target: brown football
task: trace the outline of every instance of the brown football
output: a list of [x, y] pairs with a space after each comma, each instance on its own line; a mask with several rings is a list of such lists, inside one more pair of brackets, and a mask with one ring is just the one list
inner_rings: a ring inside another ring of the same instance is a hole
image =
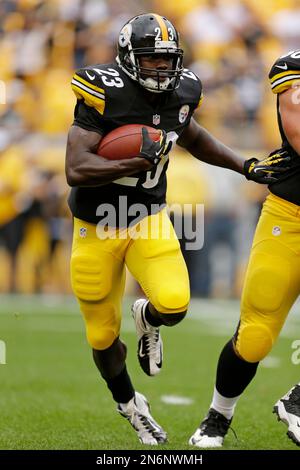
[[138, 156], [140, 152], [142, 140], [142, 127], [146, 127], [150, 137], [153, 141], [159, 141], [161, 133], [160, 130], [148, 126], [136, 124], [129, 124], [117, 128], [104, 136], [99, 145], [97, 152], [98, 155], [110, 160], [118, 160], [127, 159]]

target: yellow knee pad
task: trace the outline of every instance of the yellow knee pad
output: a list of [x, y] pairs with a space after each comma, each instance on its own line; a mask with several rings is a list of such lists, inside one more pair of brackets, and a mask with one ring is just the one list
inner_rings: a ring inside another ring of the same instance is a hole
[[111, 280], [112, 278], [110, 265], [105, 265], [105, 273], [102, 262], [102, 266], [98, 257], [85, 253], [81, 250], [80, 253], [72, 255], [71, 264], [71, 282], [74, 293], [78, 299], [95, 302], [99, 301], [105, 298], [111, 290], [112, 284]]
[[175, 286], [169, 286], [166, 288], [164, 287], [160, 289], [154, 302], [153, 303], [154, 307], [161, 313], [177, 313], [184, 312], [187, 310], [190, 298], [190, 294], [188, 289], [183, 286]]
[[281, 257], [264, 253], [254, 253], [251, 258], [251, 263], [250, 263], [246, 279], [242, 302], [247, 310], [252, 310], [264, 313], [270, 313], [278, 311], [281, 308], [288, 290], [290, 277], [290, 266], [289, 262]]
[[100, 328], [98, 329], [93, 326], [89, 327], [87, 324], [86, 329], [86, 334], [89, 345], [94, 349], [99, 350], [104, 350], [110, 347], [117, 337], [117, 336], [113, 330], [108, 328]]
[[237, 351], [241, 358], [248, 362], [255, 363], [260, 361], [265, 358], [270, 351], [273, 345], [273, 338], [270, 330], [267, 326], [263, 325], [252, 324], [250, 325], [241, 325], [239, 329], [236, 344], [235, 346]]

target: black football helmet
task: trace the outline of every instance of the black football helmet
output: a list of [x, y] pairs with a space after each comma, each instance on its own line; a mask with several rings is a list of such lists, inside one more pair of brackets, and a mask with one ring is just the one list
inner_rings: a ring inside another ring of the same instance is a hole
[[[137, 15], [124, 25], [119, 34], [117, 62], [124, 72], [134, 80], [139, 82], [143, 87], [150, 91], [158, 93], [168, 91], [172, 91], [178, 88], [183, 68], [183, 50], [179, 48], [179, 34], [171, 22], [164, 17], [158, 15], [153, 13]], [[165, 70], [158, 70], [154, 68], [146, 68], [140, 66], [140, 56], [155, 56], [156, 54], [165, 56], [172, 59], [172, 68]]]

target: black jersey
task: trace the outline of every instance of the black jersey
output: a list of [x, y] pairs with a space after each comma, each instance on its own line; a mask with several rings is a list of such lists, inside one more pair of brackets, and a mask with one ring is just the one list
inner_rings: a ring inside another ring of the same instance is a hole
[[291, 170], [286, 173], [286, 175], [277, 182], [270, 185], [269, 188], [272, 193], [286, 200], [295, 204], [300, 205], [300, 157], [290, 144], [284, 132], [281, 120], [279, 104], [279, 94], [287, 90], [296, 82], [300, 82], [300, 50], [290, 52], [286, 55], [279, 58], [273, 65], [269, 74], [269, 77], [272, 90], [277, 96], [277, 114], [278, 124], [282, 140], [282, 146], [287, 149], [287, 150], [292, 157], [291, 164]]
[[[166, 130], [168, 139], [173, 145], [189, 123], [194, 111], [198, 106], [202, 98], [202, 86], [200, 81], [194, 73], [185, 68], [178, 90], [158, 94], [154, 106], [147, 96], [150, 92], [144, 90], [142, 86], [133, 80], [115, 63], [101, 65], [95, 65], [80, 69], [74, 75], [72, 81], [72, 88], [77, 98], [75, 113], [74, 125], [93, 131], [99, 132], [103, 136], [117, 127], [128, 124], [140, 124]], [[102, 209], [109, 203], [116, 209], [116, 226], [124, 226], [136, 218], [132, 215], [124, 218], [124, 214], [119, 213], [120, 196], [122, 198], [121, 211], [136, 204], [142, 205], [147, 208], [148, 214], [155, 213], [156, 208], [165, 204], [166, 192], [166, 172], [168, 164], [168, 156], [164, 156], [152, 170], [117, 179], [111, 183], [95, 187], [78, 187], [72, 188], [69, 200], [69, 206], [74, 216], [92, 223], [101, 222]]]

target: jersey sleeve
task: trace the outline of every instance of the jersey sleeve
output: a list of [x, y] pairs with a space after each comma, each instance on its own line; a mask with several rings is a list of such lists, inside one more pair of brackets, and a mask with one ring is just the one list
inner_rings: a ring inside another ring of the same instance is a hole
[[288, 55], [278, 58], [271, 68], [269, 75], [269, 79], [272, 91], [276, 94], [281, 93], [285, 91], [291, 87], [295, 82], [300, 82], [300, 50], [298, 51], [291, 51]]
[[95, 108], [89, 106], [85, 104], [84, 100], [78, 100], [75, 108], [74, 115], [74, 120], [73, 124], [82, 128], [89, 131], [93, 131], [98, 133], [102, 135], [106, 133], [106, 126], [104, 121], [95, 109]]
[[88, 68], [83, 68], [76, 71], [72, 78], [71, 85], [73, 91], [77, 99], [77, 102], [74, 113], [74, 124], [87, 130], [95, 131], [102, 134], [104, 133], [104, 123], [103, 116], [105, 108], [105, 91], [103, 87], [101, 87], [101, 83], [97, 74]]
[[188, 69], [184, 69], [182, 76], [182, 80], [180, 88], [180, 96], [182, 104], [189, 104], [190, 109], [188, 118], [185, 123], [188, 124], [194, 112], [202, 105], [203, 99], [203, 90], [202, 83], [198, 76], [195, 73]]
[[194, 77], [189, 81], [190, 88], [193, 94], [192, 97], [192, 114], [198, 109], [199, 109], [202, 104], [203, 100], [203, 88], [202, 83], [198, 76], [189, 70], [187, 73]]
[[95, 109], [102, 115], [104, 114], [105, 106], [105, 92], [104, 88], [100, 86], [101, 83], [96, 73], [88, 69], [85, 68], [77, 70], [73, 76], [71, 84], [73, 91], [78, 100], [83, 100], [85, 104]]
[[200, 90], [200, 94], [198, 103], [195, 109], [195, 110], [199, 108], [200, 108], [200, 107], [202, 104], [204, 96], [203, 91], [202, 84], [199, 79], [201, 89]]

